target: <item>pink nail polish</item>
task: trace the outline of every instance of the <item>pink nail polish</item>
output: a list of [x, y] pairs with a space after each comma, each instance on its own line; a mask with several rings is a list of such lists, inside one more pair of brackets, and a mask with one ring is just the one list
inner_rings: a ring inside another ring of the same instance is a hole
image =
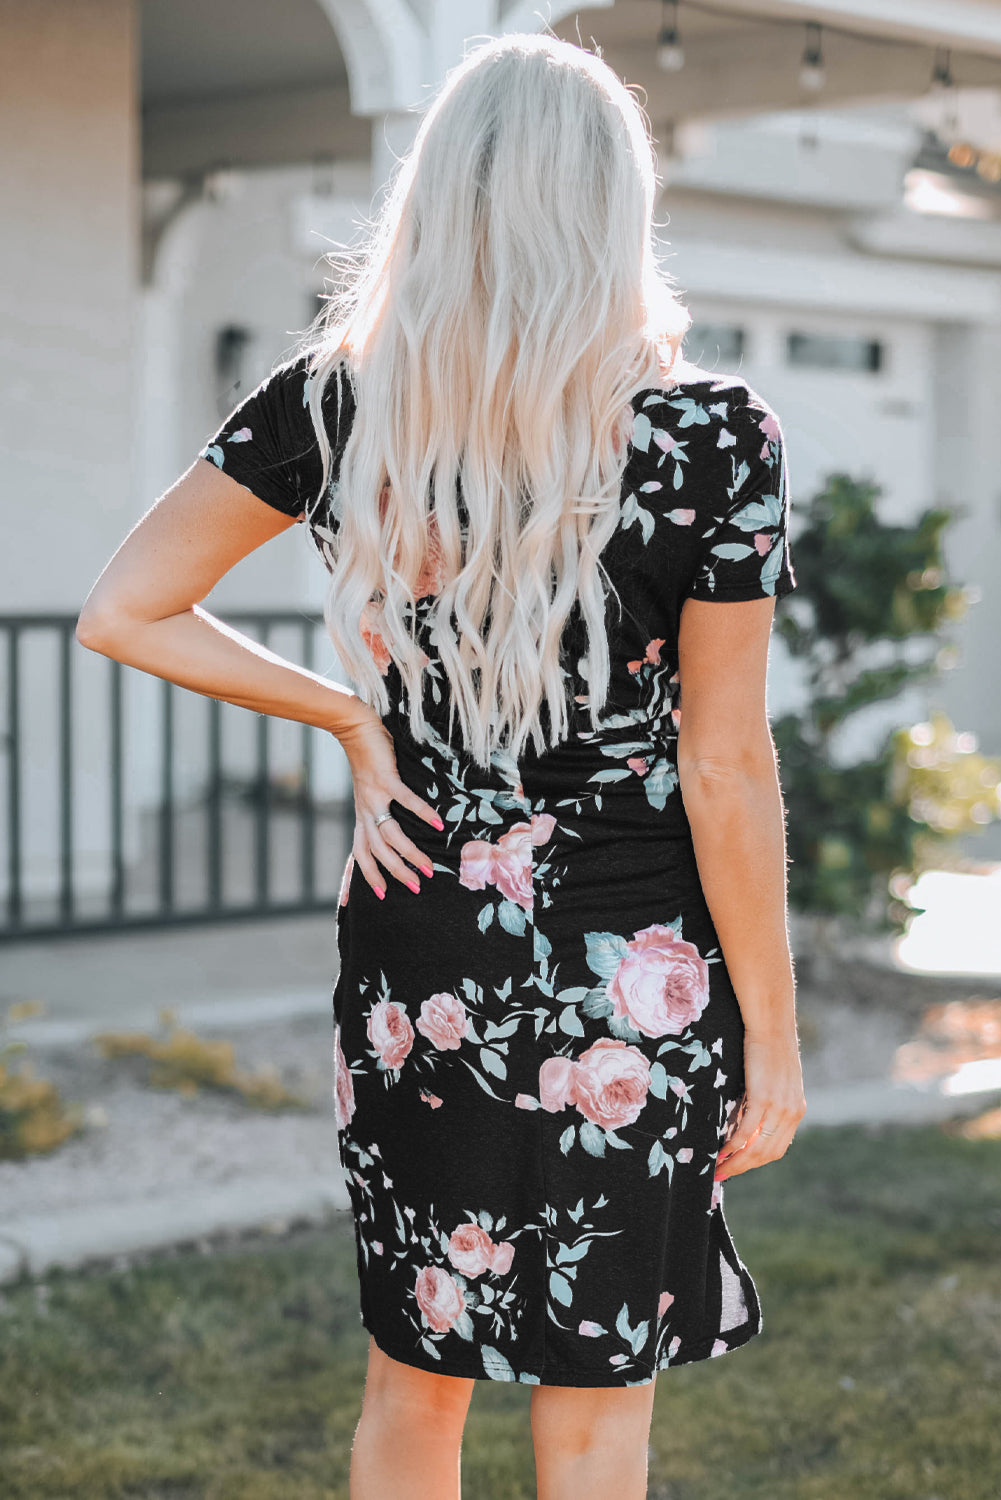
[[439, 818], [434, 822], [434, 826], [441, 832], [444, 828], [444, 822]]
[[381, 888], [374, 888], [376, 894], [381, 901], [385, 898], [385, 890]]
[[407, 881], [406, 883], [409, 888], [415, 893], [419, 893], [420, 889], [419, 883], [415, 882]]
[[432, 877], [433, 873], [433, 868], [430, 866], [421, 866], [422, 873], [428, 878]]

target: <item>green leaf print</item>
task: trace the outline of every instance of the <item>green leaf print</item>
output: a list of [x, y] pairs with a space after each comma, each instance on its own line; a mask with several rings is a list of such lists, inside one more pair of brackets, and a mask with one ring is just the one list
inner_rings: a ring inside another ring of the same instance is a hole
[[572, 1246], [561, 1244], [557, 1253], [556, 1260], [558, 1264], [564, 1265], [579, 1261], [587, 1254], [590, 1247], [590, 1241], [586, 1240], [576, 1245]]
[[505, 899], [498, 905], [497, 912], [501, 926], [509, 933], [516, 936], [523, 936], [526, 928], [526, 914], [523, 908], [510, 900]]
[[741, 543], [721, 543], [711, 548], [711, 555], [727, 560], [739, 560], [747, 557], [754, 553], [755, 548], [749, 545]]
[[477, 920], [478, 925], [481, 932], [485, 932], [492, 922], [494, 917], [494, 907], [492, 902], [488, 902], [480, 911]]
[[633, 1354], [638, 1356], [643, 1345], [648, 1337], [649, 1327], [649, 1321], [644, 1321], [634, 1330], [631, 1345]]
[[507, 1075], [506, 1063], [501, 1055], [487, 1047], [481, 1047], [480, 1054], [480, 1061], [487, 1072], [500, 1079], [506, 1079]]
[[472, 1320], [468, 1311], [464, 1310], [452, 1325], [455, 1332], [462, 1338], [467, 1341], [472, 1341], [474, 1333]]
[[596, 1157], [604, 1157], [606, 1144], [604, 1132], [591, 1121], [584, 1121], [580, 1127], [580, 1137], [581, 1143], [589, 1154]]
[[668, 1081], [666, 1070], [661, 1062], [654, 1062], [650, 1067], [650, 1092], [658, 1099], [665, 1100], [667, 1095]]
[[585, 1033], [584, 1027], [575, 1010], [571, 1007], [567, 1007], [562, 1012], [559, 1018], [559, 1027], [568, 1036], [584, 1037]]
[[627, 941], [615, 932], [586, 932], [585, 937], [587, 962], [590, 969], [603, 980], [608, 980], [614, 975], [620, 963], [628, 954]]
[[481, 1352], [485, 1373], [492, 1379], [512, 1381], [516, 1379], [515, 1373], [506, 1358], [498, 1351], [488, 1346], [483, 1346]]
[[550, 1293], [554, 1299], [566, 1306], [570, 1306], [572, 1302], [573, 1290], [568, 1280], [558, 1270], [550, 1273]]
[[563, 1154], [568, 1154], [574, 1142], [576, 1135], [576, 1127], [571, 1124], [563, 1133], [560, 1138], [560, 1147]]

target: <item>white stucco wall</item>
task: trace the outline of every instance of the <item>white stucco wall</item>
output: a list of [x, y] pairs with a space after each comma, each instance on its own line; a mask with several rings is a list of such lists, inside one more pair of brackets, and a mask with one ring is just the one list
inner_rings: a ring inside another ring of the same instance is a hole
[[0, 551], [0, 597], [6, 610], [66, 609], [81, 600], [130, 521], [133, 508], [132, 468], [139, 393], [135, 379], [138, 246], [135, 6], [131, 0], [3, 0], [0, 56], [0, 129], [4, 218], [0, 246], [0, 445], [3, 449], [6, 545]]

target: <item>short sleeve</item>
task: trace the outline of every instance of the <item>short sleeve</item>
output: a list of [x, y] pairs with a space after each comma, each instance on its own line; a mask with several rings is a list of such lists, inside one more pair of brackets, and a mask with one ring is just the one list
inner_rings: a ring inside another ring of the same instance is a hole
[[[301, 522], [306, 519], [307, 509], [317, 499], [322, 481], [322, 458], [309, 406], [311, 380], [319, 377], [310, 373], [310, 355], [305, 353], [278, 366], [235, 407], [197, 455], [209, 461], [269, 505]], [[345, 398], [350, 401], [350, 384], [343, 364], [328, 376], [322, 404], [326, 432], [332, 444], [335, 476], [351, 420]]]
[[789, 540], [790, 491], [785, 439], [779, 420], [767, 403], [746, 388], [735, 398], [721, 435], [721, 448], [729, 438], [728, 452], [733, 471], [732, 492], [722, 516], [715, 516], [702, 540], [698, 567], [687, 594], [693, 598], [711, 601], [738, 601], [761, 597], [781, 597], [797, 587]]

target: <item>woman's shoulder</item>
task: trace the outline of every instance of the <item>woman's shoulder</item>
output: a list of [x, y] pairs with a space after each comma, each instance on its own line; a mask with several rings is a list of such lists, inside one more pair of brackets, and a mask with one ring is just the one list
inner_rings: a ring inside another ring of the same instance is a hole
[[660, 385], [643, 388], [632, 396], [633, 411], [651, 418], [656, 415], [690, 426], [714, 427], [747, 413], [756, 417], [777, 415], [768, 402], [740, 373], [711, 370], [679, 357], [672, 367], [672, 377]]
[[[718, 472], [739, 469], [745, 462], [750, 468], [769, 442], [781, 442], [782, 434], [779, 418], [767, 399], [743, 376], [734, 372], [721, 372], [678, 360], [672, 368], [673, 383], [639, 390], [632, 398], [632, 428], [630, 440], [633, 470], [641, 470], [653, 464], [662, 480], [665, 460], [673, 459], [673, 482], [676, 488], [700, 474], [714, 490]], [[640, 477], [634, 472], [629, 478], [640, 483]]]

